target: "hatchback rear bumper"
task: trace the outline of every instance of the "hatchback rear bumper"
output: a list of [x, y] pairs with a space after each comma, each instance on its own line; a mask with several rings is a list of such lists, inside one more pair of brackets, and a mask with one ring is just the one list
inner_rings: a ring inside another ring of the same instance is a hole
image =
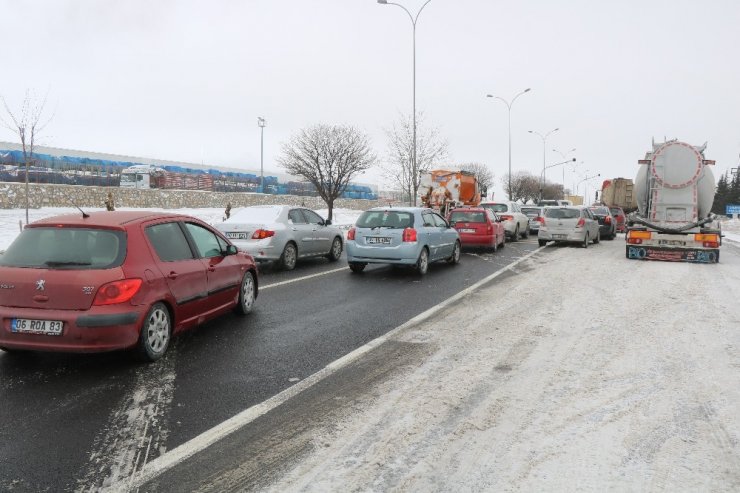
[[[138, 307], [127, 304], [125, 308], [100, 307], [100, 313], [83, 312], [67, 310], [38, 310], [23, 308], [0, 307], [0, 347], [11, 349], [72, 352], [102, 352], [130, 348], [138, 343], [140, 329], [147, 312], [147, 306]], [[18, 318], [37, 320], [52, 320], [64, 322], [61, 335], [53, 335], [13, 332], [11, 328], [13, 319]]]

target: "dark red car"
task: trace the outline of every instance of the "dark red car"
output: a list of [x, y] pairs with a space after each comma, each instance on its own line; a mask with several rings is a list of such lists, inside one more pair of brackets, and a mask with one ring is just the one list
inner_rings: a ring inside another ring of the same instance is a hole
[[155, 361], [165, 353], [173, 335], [231, 310], [244, 314], [250, 313], [258, 293], [258, 271], [251, 256], [241, 252], [220, 233], [202, 221], [189, 216], [146, 211], [106, 211], [63, 215], [28, 224], [0, 258], [0, 348], [6, 351], [34, 350], [76, 352], [97, 352], [132, 348], [145, 361]]
[[451, 210], [448, 215], [448, 220], [453, 227], [457, 230], [463, 247], [479, 247], [492, 249], [495, 253], [499, 246], [505, 246], [505, 231], [504, 226], [495, 212], [490, 209], [481, 207], [465, 207]]
[[610, 211], [616, 220], [616, 228], [617, 232], [625, 232], [626, 228], [626, 215], [621, 207], [609, 207]]

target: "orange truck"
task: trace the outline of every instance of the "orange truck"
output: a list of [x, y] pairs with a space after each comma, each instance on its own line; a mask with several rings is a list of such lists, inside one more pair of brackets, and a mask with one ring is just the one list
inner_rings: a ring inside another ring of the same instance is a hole
[[478, 181], [474, 174], [466, 171], [442, 170], [433, 170], [421, 173], [419, 191], [421, 202], [424, 206], [439, 210], [444, 214], [451, 208], [464, 205], [471, 206], [477, 206], [482, 201]]

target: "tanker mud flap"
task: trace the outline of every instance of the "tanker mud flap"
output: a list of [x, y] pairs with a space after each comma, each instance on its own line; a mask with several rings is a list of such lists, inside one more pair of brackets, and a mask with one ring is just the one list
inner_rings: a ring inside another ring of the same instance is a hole
[[719, 249], [687, 248], [681, 248], [658, 246], [626, 245], [626, 256], [628, 259], [645, 260], [655, 260], [679, 262], [702, 263], [719, 263]]

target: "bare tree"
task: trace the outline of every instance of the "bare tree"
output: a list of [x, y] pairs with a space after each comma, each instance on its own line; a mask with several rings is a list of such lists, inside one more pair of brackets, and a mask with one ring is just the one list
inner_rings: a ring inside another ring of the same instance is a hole
[[367, 136], [356, 128], [348, 126], [318, 124], [302, 130], [287, 143], [282, 145], [283, 154], [277, 161], [288, 173], [303, 177], [315, 186], [320, 196], [328, 206], [328, 220], [332, 219], [334, 201], [343, 193], [351, 179], [359, 173], [368, 169], [374, 164], [376, 157], [371, 151]]
[[423, 128], [423, 113], [418, 113], [417, 118], [417, 138], [416, 167], [413, 161], [413, 119], [409, 116], [402, 115], [396, 123], [389, 129], [384, 129], [388, 139], [388, 162], [381, 167], [387, 173], [393, 185], [403, 191], [408, 202], [416, 205], [417, 196], [421, 173], [428, 171], [437, 163], [446, 159], [448, 155], [448, 142], [440, 137], [438, 129], [434, 128]]
[[46, 102], [46, 96], [40, 101], [33, 97], [27, 89], [20, 111], [21, 112], [13, 112], [10, 108], [5, 99], [1, 96], [2, 102], [10, 121], [0, 117], [0, 123], [17, 135], [20, 141], [23, 153], [25, 172], [25, 193], [26, 225], [29, 221], [29, 216], [28, 212], [29, 206], [29, 170], [30, 166], [33, 162], [33, 153], [36, 140], [39, 134], [48, 124], [51, 119], [51, 117], [41, 124], [41, 120]]
[[[511, 196], [508, 200], [515, 201], [521, 201], [525, 203], [530, 200], [536, 202], [539, 196], [539, 186], [540, 188], [539, 178], [526, 171], [520, 171], [513, 174], [511, 178]], [[508, 174], [505, 178], [508, 183]]]
[[494, 176], [486, 164], [475, 162], [467, 163], [459, 165], [460, 170], [470, 172], [474, 174], [478, 182], [481, 191], [481, 195], [487, 195], [487, 190], [494, 185]]

